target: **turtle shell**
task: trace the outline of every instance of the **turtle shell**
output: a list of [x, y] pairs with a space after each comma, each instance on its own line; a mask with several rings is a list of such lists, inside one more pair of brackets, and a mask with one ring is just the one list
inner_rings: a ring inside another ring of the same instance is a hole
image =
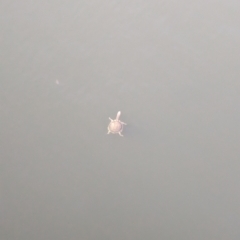
[[111, 121], [108, 126], [109, 131], [113, 133], [117, 133], [121, 132], [123, 128], [122, 123], [116, 120], [115, 121]]

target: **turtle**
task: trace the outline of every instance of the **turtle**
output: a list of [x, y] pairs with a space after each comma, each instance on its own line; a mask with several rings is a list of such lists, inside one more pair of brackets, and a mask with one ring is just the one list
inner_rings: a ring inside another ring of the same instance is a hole
[[114, 120], [109, 117], [110, 122], [108, 126], [108, 133], [106, 134], [111, 134], [109, 133], [116, 134], [120, 134], [118, 135], [123, 136], [122, 133], [123, 129], [123, 125], [127, 125], [126, 123], [122, 122], [119, 120], [121, 114], [121, 110], [120, 112], [119, 110], [116, 116], [116, 120], [115, 118]]

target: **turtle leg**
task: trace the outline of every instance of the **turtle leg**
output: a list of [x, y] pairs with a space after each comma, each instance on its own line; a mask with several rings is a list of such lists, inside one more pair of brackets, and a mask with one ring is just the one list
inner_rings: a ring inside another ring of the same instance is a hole
[[128, 125], [126, 123], [122, 122], [120, 122], [124, 125]]
[[109, 129], [107, 134], [110, 134], [111, 132]]
[[122, 138], [123, 136], [120, 131], [119, 134]]
[[109, 117], [109, 120], [112, 121], [114, 120]]

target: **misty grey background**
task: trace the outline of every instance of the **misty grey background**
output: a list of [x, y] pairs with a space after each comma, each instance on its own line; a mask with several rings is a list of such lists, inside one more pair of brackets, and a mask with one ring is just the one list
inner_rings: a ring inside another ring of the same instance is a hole
[[[155, 0], [101, 1], [78, 0], [63, 1], [17, 0], [0, 2], [0, 82], [1, 209], [0, 240], [72, 240], [139, 239], [226, 240], [240, 239], [240, 209], [239, 172], [240, 100], [239, 96], [240, 86], [240, 1], [184, 0], [159, 1]], [[121, 120], [129, 124], [124, 129], [124, 138], [114, 135], [107, 135], [108, 116], [114, 118], [118, 110], [122, 111]]]

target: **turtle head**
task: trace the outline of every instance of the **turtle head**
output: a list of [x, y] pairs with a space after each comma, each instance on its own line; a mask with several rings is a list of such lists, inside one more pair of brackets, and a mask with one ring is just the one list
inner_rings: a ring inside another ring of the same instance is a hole
[[121, 113], [121, 111], [118, 111], [116, 118], [116, 120], [119, 120]]

